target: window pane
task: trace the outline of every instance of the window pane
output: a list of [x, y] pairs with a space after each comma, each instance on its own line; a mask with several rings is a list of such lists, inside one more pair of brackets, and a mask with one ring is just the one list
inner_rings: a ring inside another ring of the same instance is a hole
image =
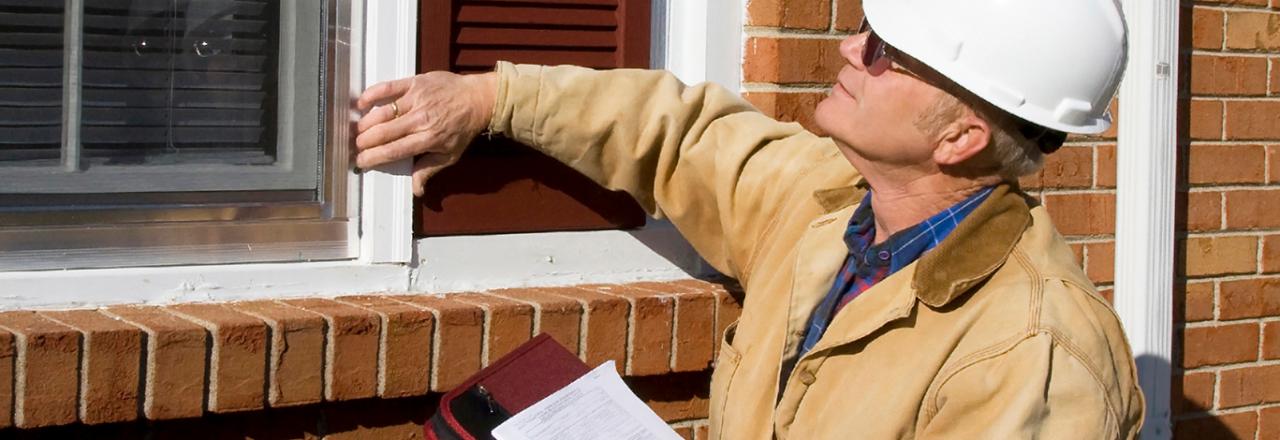
[[276, 157], [276, 94], [274, 88], [278, 69], [275, 55], [279, 30], [279, 5], [264, 1], [214, 0], [112, 0], [85, 2], [82, 143], [91, 162], [117, 165], [136, 164], [183, 164], [206, 163], [253, 165], [273, 165]]
[[63, 0], [0, 0], [0, 163], [16, 161], [47, 160], [56, 163], [60, 155], [62, 82], [63, 78]]

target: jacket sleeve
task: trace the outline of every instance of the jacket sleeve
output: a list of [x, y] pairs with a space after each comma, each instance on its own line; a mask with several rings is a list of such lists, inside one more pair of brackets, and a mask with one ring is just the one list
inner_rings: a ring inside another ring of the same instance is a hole
[[747, 278], [755, 245], [799, 188], [806, 188], [815, 167], [842, 166], [852, 185], [853, 171], [832, 142], [804, 131], [797, 123], [784, 124], [762, 115], [738, 95], [712, 84], [687, 87], [666, 71], [628, 70], [596, 71], [579, 67], [518, 65], [502, 62], [497, 67], [499, 82], [496, 107], [489, 129], [549, 154], [609, 189], [629, 192], [651, 216], [668, 217], [704, 258], [721, 272], [742, 279]]
[[924, 403], [929, 408], [918, 431], [922, 439], [993, 438], [1008, 439], [1102, 439], [1135, 438], [1137, 433], [1135, 426], [1122, 426], [1120, 413], [1113, 403], [1107, 401], [1105, 388], [1066, 345], [1058, 343], [1050, 334], [1038, 333], [1020, 341], [1005, 350], [997, 350], [975, 359], [967, 366], [946, 378], [933, 399]]

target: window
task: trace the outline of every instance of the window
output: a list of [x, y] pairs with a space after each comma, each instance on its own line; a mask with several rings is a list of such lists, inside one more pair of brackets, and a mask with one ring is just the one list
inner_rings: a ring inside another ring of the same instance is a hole
[[[446, 70], [467, 73], [490, 71], [498, 59], [520, 63], [573, 64], [596, 68], [650, 67], [651, 4], [649, 0], [471, 1], [465, 0], [420, 0], [419, 71]], [[424, 235], [627, 228], [643, 226], [646, 215], [627, 194], [605, 190], [565, 165], [510, 141], [495, 140], [474, 143], [459, 163], [437, 174], [418, 203], [418, 233]]]
[[349, 73], [335, 67], [349, 65], [349, 1], [255, 0], [0, 0], [0, 268], [39, 269], [352, 258], [352, 226], [347, 149], [349, 125], [349, 105]]

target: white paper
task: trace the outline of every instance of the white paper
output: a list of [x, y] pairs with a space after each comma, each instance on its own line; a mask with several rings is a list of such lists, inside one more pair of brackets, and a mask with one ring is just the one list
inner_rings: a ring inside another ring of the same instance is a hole
[[599, 439], [622, 440], [681, 440], [680, 436], [628, 389], [617, 372], [613, 362], [608, 361], [577, 380], [510, 418], [491, 432], [496, 440], [576, 440]]

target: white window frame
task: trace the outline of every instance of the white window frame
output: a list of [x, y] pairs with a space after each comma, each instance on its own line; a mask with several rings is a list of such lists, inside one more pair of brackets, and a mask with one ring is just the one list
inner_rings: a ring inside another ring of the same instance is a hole
[[[418, 291], [445, 292], [471, 289], [686, 278], [709, 270], [668, 222], [652, 222], [636, 231], [561, 232], [412, 239], [411, 162], [403, 161], [349, 176], [351, 203], [360, 203], [360, 220], [352, 224], [352, 245], [360, 257], [343, 261], [144, 267], [50, 271], [0, 272], [0, 310], [90, 307], [117, 304], [147, 304], [334, 296], [353, 293]], [[714, 81], [740, 92], [745, 0], [711, 0], [704, 2], [654, 0], [654, 66], [669, 69], [686, 82]], [[352, 97], [374, 83], [415, 74], [417, 42], [417, 0], [354, 1], [352, 40], [338, 50], [351, 50], [351, 60], [364, 60], [363, 66], [352, 62]]]

